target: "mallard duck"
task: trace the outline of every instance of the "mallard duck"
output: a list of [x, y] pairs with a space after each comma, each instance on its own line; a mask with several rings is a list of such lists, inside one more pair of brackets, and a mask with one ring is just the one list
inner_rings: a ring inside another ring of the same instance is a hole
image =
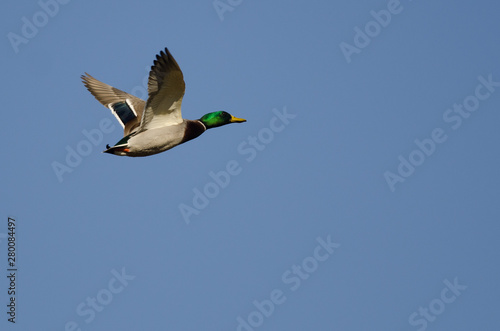
[[87, 73], [81, 77], [85, 86], [96, 99], [113, 113], [124, 129], [124, 137], [113, 146], [109, 147], [103, 152], [121, 156], [129, 156], [134, 157], [151, 155], [163, 152], [199, 136], [208, 129], [222, 126], [227, 124], [245, 122], [245, 119], [235, 117], [224, 111], [218, 111], [206, 114], [197, 120], [191, 120], [183, 119], [181, 115], [181, 105], [185, 90], [185, 84], [182, 71], [170, 52], [166, 47], [156, 58], [149, 74], [148, 87], [148, 100], [146, 101], [99, 81]]

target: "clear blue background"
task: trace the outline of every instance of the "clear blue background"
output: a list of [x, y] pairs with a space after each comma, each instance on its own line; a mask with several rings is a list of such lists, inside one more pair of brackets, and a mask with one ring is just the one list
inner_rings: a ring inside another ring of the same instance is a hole
[[[1, 14], [2, 157], [0, 234], [6, 234], [8, 215], [17, 219], [18, 268], [17, 325], [7, 322], [7, 278], [0, 280], [0, 330], [64, 330], [66, 323], [73, 321], [83, 330], [236, 330], [238, 315], [245, 319], [256, 309], [252, 302], [269, 299], [272, 290], [280, 289], [287, 298], [254, 330], [419, 330], [421, 326], [409, 325], [410, 315], [433, 302], [438, 309], [445, 279], [468, 287], [427, 325], [427, 330], [498, 330], [499, 321], [499, 155], [500, 87], [455, 131], [443, 119], [444, 111], [474, 93], [480, 75], [500, 82], [499, 11], [497, 0], [461, 1], [401, 0], [402, 10], [348, 63], [339, 46], [342, 42], [353, 44], [354, 29], [374, 20], [369, 11], [387, 9], [387, 1], [244, 1], [219, 18], [211, 0], [186, 1], [69, 1], [16, 53], [6, 35], [11, 32], [22, 35], [23, 16], [30, 20], [42, 9], [36, 1], [5, 2]], [[183, 70], [187, 88], [183, 104], [183, 117], [193, 119], [221, 108], [249, 122], [219, 128], [168, 152], [145, 158], [126, 158], [101, 153], [106, 143], [113, 144], [121, 138], [121, 129], [112, 115], [89, 94], [79, 79], [84, 72], [120, 89], [139, 92], [155, 55], [167, 45]], [[417, 148], [413, 140], [429, 138], [434, 128], [442, 128], [448, 137], [393, 193], [384, 178], [385, 171], [397, 172], [400, 154], [405, 158]], [[242, 170], [187, 225], [178, 209], [180, 204], [192, 205], [193, 192], [213, 181], [208, 173], [222, 171], [230, 160], [237, 160]], [[113, 120], [114, 128], [60, 183], [52, 167], [53, 162], [65, 163], [68, 147], [75, 148], [86, 139], [81, 131], [97, 129], [103, 118]], [[282, 279], [283, 274], [315, 252], [318, 236], [341, 245], [294, 291]], [[77, 306], [109, 286], [112, 269], [135, 276], [89, 324], [76, 311]], [[297, 116], [249, 163], [237, 146], [268, 128], [274, 109], [284, 110]], [[0, 266], [5, 274], [8, 242], [0, 235]]]

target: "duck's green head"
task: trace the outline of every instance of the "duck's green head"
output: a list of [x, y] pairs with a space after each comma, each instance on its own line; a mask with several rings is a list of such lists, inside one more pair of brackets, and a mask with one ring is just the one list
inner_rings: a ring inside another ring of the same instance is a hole
[[237, 118], [228, 113], [224, 111], [219, 111], [215, 112], [209, 113], [200, 118], [200, 120], [206, 127], [208, 129], [217, 127], [232, 123], [237, 123], [246, 122], [246, 120], [241, 118]]

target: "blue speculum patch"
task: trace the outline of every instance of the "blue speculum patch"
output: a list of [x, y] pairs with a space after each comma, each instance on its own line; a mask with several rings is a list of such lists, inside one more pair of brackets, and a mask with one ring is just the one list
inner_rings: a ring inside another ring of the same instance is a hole
[[124, 125], [130, 121], [136, 118], [135, 114], [126, 102], [119, 102], [112, 105], [110, 106], [117, 115], [123, 124]]

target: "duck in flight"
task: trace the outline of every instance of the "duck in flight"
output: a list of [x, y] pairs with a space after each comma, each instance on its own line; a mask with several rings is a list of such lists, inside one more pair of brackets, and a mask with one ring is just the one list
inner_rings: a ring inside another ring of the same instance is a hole
[[185, 84], [181, 69], [167, 48], [156, 57], [149, 74], [148, 87], [148, 100], [146, 101], [99, 81], [87, 73], [81, 77], [85, 86], [96, 99], [113, 113], [124, 129], [124, 137], [113, 146], [108, 148], [103, 152], [117, 155], [135, 157], [152, 155], [163, 152], [199, 136], [208, 129], [219, 127], [228, 124], [246, 122], [245, 119], [235, 117], [224, 111], [218, 111], [206, 114], [197, 120], [191, 120], [183, 119], [181, 115], [181, 105], [185, 90]]

